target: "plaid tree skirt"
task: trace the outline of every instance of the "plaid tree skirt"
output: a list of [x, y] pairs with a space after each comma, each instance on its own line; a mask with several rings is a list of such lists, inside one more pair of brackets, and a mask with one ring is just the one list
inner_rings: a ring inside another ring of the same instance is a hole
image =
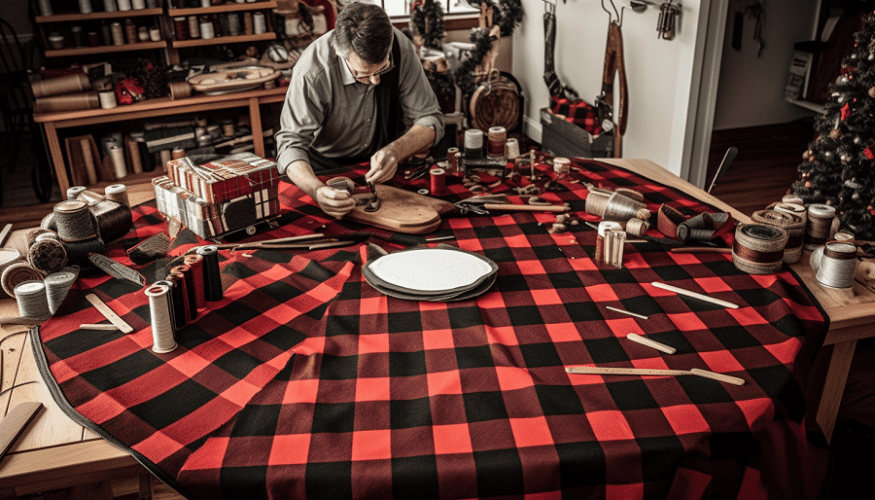
[[[361, 263], [367, 258], [366, 242], [340, 249], [220, 253], [225, 297], [202, 310], [196, 321], [175, 334], [179, 347], [166, 355], [153, 353], [148, 300], [140, 287], [98, 273], [80, 278], [55, 316], [32, 332], [36, 356], [57, 401], [73, 418], [131, 453], [157, 476], [190, 498], [729, 498], [816, 498], [827, 476], [828, 457], [822, 435], [805, 415], [804, 377], [826, 331], [825, 317], [790, 270], [758, 276], [737, 272], [727, 254], [675, 254], [651, 242], [627, 244], [623, 269], [599, 268], [592, 260], [597, 232], [582, 223], [563, 233], [548, 233], [555, 214], [518, 212], [505, 214], [450, 216], [432, 236], [452, 234], [458, 247], [483, 254], [500, 266], [495, 286], [476, 299], [450, 303], [405, 301], [380, 294], [363, 279]], [[327, 218], [296, 187], [282, 184], [283, 225], [253, 240], [315, 232], [372, 234], [370, 241], [391, 251], [419, 240]], [[574, 160], [581, 170], [567, 178], [608, 188], [631, 187], [644, 193], [652, 213], [664, 202], [688, 214], [715, 210], [677, 191], [602, 162]], [[701, 368], [744, 378], [743, 387], [696, 377], [609, 377], [566, 374], [567, 365], [682, 369]], [[115, 260], [132, 266], [124, 250], [167, 227], [153, 205], [136, 207], [131, 235], [107, 251]], [[104, 318], [84, 298], [94, 292], [135, 329], [135, 333], [79, 330], [80, 323], [100, 323]], [[657, 280], [738, 303], [740, 309], [727, 309], [654, 288]], [[596, 220], [582, 211], [587, 192], [580, 183], [567, 182], [567, 191], [543, 195], [550, 202], [566, 201], [582, 219]], [[631, 331], [678, 348], [668, 356], [625, 338]], [[455, 178], [448, 179], [448, 198], [470, 194]], [[607, 305], [650, 316], [645, 320], [609, 311]], [[149, 275], [161, 263], [134, 267]]]

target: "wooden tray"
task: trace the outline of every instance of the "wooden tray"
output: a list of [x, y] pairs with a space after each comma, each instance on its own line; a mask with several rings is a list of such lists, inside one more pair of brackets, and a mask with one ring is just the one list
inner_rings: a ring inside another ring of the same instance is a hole
[[[378, 185], [376, 189], [377, 195], [380, 199], [380, 209], [375, 212], [365, 212], [366, 205], [359, 205], [346, 217], [351, 220], [372, 226], [406, 234], [426, 234], [434, 231], [440, 226], [441, 216], [456, 209], [452, 203], [390, 186]], [[370, 194], [356, 194], [355, 197], [369, 198]]]
[[272, 68], [262, 67], [245, 67], [207, 73], [195, 76], [187, 80], [193, 89], [208, 95], [218, 95], [233, 92], [250, 90], [260, 87], [263, 83], [274, 80], [279, 76], [280, 72]]

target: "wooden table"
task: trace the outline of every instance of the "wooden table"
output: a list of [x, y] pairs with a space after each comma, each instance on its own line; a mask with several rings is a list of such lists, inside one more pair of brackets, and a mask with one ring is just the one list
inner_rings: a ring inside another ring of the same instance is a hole
[[[70, 419], [58, 408], [39, 375], [24, 327], [5, 326], [0, 329], [0, 349], [3, 357], [2, 390], [13, 388], [0, 396], [0, 410], [4, 415], [17, 404], [27, 401], [39, 401], [45, 406], [0, 464], [0, 493], [26, 494], [64, 488], [87, 483], [101, 483], [120, 478], [141, 476], [145, 471], [132, 457]], [[830, 318], [830, 329], [825, 342], [831, 349], [824, 350], [826, 369], [825, 381], [812, 380], [812, 404], [817, 404], [817, 419], [827, 436], [831, 436], [857, 340], [875, 336], [875, 294], [863, 288], [855, 288], [853, 296], [824, 289], [818, 286], [808, 265], [808, 251], [801, 262], [793, 266], [825, 309]], [[620, 160], [606, 160], [662, 183], [678, 187], [705, 202], [731, 212], [739, 221], [749, 221], [749, 217], [647, 160]], [[6, 246], [24, 251], [25, 230], [14, 231]], [[0, 301], [0, 315], [17, 315], [17, 307], [13, 299], [5, 298]], [[150, 192], [142, 190], [132, 196], [132, 202], [141, 203], [150, 198]]]

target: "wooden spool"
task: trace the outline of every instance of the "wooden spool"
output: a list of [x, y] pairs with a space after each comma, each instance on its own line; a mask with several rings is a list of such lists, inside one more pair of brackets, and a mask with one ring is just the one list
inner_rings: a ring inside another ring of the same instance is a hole
[[788, 241], [784, 250], [783, 261], [791, 264], [799, 261], [802, 255], [805, 224], [801, 217], [793, 213], [778, 211], [780, 210], [762, 210], [753, 213], [751, 217], [754, 223], [772, 225], [781, 228], [788, 232]]

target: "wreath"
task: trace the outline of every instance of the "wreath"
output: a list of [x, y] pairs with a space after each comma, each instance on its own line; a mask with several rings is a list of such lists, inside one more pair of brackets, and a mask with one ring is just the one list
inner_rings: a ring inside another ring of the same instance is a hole
[[[490, 36], [488, 31], [481, 28], [474, 28], [471, 33], [470, 40], [474, 45], [474, 49], [469, 52], [468, 56], [459, 65], [454, 74], [456, 84], [465, 96], [470, 96], [476, 91], [477, 85], [474, 76], [476, 68], [484, 58], [495, 40]], [[523, 13], [521, 0], [503, 0], [497, 4], [490, 0], [467, 0], [470, 5], [479, 7], [481, 3], [485, 2], [487, 7], [491, 6], [493, 10], [493, 25], [499, 25], [501, 37], [511, 36], [516, 26], [522, 21]]]
[[411, 21], [414, 28], [414, 35], [421, 38], [424, 47], [438, 50], [442, 50], [442, 40], [444, 36], [444, 24], [442, 6], [438, 4], [435, 0], [418, 0], [412, 4]]
[[511, 36], [517, 25], [521, 23], [524, 14], [522, 6], [521, 0], [503, 0], [499, 3], [489, 0], [467, 0], [470, 5], [479, 9], [480, 4], [485, 2], [487, 6], [493, 7], [493, 24], [500, 26], [501, 37]]

